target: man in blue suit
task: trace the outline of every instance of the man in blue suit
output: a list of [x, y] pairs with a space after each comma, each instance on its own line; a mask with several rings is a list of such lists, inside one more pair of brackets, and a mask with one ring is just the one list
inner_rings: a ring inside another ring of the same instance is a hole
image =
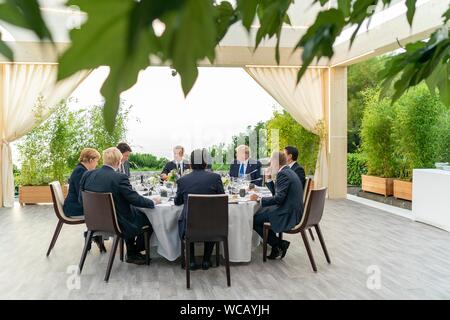
[[[280, 152], [274, 152], [271, 158], [270, 166], [266, 181], [269, 180], [267, 184], [273, 196], [260, 198], [255, 194], [251, 195], [250, 199], [254, 201], [260, 201], [261, 205], [261, 209], [254, 215], [254, 229], [262, 238], [263, 234], [263, 227], [265, 222], [270, 222], [271, 226], [268, 238], [268, 242], [272, 249], [271, 254], [267, 257], [270, 259], [282, 258], [285, 256], [290, 243], [285, 240], [280, 241], [276, 234], [293, 228], [299, 223], [302, 216], [304, 208], [303, 199], [303, 188], [300, 180], [296, 173], [287, 166], [287, 160], [285, 154]], [[275, 183], [269, 179], [272, 172], [277, 174]]]
[[256, 185], [261, 186], [262, 184], [261, 169], [261, 165], [260, 161], [250, 158], [250, 148], [246, 145], [241, 145], [236, 148], [236, 158], [230, 166], [230, 172], [229, 170], [230, 177], [243, 178], [249, 176], [252, 182]]
[[[183, 239], [185, 234], [187, 221], [186, 219], [188, 196], [190, 194], [224, 194], [224, 188], [220, 175], [212, 172], [206, 171], [208, 165], [209, 157], [206, 149], [200, 149], [192, 151], [191, 155], [191, 166], [192, 172], [180, 178], [177, 182], [177, 193], [174, 201], [176, 205], [184, 205], [178, 224], [179, 226], [179, 230], [180, 238]], [[211, 264], [210, 259], [214, 246], [214, 242], [205, 242], [204, 253], [202, 267], [205, 270], [209, 268]], [[191, 243], [190, 252], [190, 269], [195, 270], [199, 267], [195, 262], [194, 245]]]
[[[154, 208], [155, 203], [151, 200], [141, 196], [137, 192], [133, 190], [127, 175], [116, 171], [121, 164], [122, 154], [117, 148], [113, 147], [105, 150], [103, 154], [104, 165], [100, 168], [95, 170], [86, 172], [83, 176], [80, 182], [80, 190], [85, 191], [108, 193], [112, 193], [114, 203], [120, 229], [124, 235], [127, 249], [127, 255], [126, 260], [128, 263], [141, 264], [146, 264], [145, 257], [140, 252], [144, 250], [145, 246], [143, 234], [143, 227], [150, 226], [150, 222], [144, 213], [142, 213], [133, 207]], [[80, 191], [80, 201], [82, 204], [82, 194]], [[155, 202], [159, 203], [160, 199], [156, 197]]]

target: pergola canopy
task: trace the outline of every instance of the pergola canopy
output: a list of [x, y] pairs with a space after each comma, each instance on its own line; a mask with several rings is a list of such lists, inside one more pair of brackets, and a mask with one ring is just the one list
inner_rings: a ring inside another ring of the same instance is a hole
[[[301, 52], [292, 50], [323, 8], [319, 4], [311, 5], [312, 1], [298, 1], [288, 10], [292, 25], [285, 25], [281, 34], [280, 49], [280, 66], [275, 61], [276, 39], [263, 40], [258, 49], [253, 50], [258, 24], [257, 18], [249, 34], [240, 23], [234, 24], [216, 49], [216, 60], [212, 66], [209, 61], [202, 61], [199, 66], [230, 67], [242, 67], [306, 129], [319, 135], [321, 144], [316, 170], [315, 183], [317, 187], [327, 187], [330, 198], [344, 198], [347, 193], [347, 66], [365, 59], [395, 50], [409, 42], [426, 38], [442, 24], [442, 15], [449, 6], [450, 0], [417, 0], [415, 17], [412, 27], [407, 23], [405, 0], [394, 0], [389, 8], [378, 7], [368, 26], [363, 24], [352, 46], [349, 41], [355, 28], [351, 27], [343, 32], [334, 45], [335, 54], [331, 60], [325, 59], [313, 62], [301, 82], [297, 84], [296, 73], [301, 64]], [[20, 113], [23, 119], [30, 115], [37, 95], [27, 94], [42, 81], [41, 70], [50, 69], [48, 80], [56, 76], [57, 56], [70, 44], [69, 30], [86, 19], [85, 13], [64, 7], [65, 0], [40, 0], [41, 8], [45, 20], [52, 34], [57, 50], [49, 44], [41, 44], [32, 32], [1, 23], [0, 28], [3, 40], [8, 41], [15, 54], [14, 67], [0, 55], [0, 157], [2, 161], [0, 173], [0, 204], [10, 205], [13, 201], [13, 182], [11, 152], [9, 144], [20, 136], [7, 134], [19, 130], [23, 136], [29, 128], [19, 124], [15, 126], [11, 124], [10, 118]], [[71, 80], [61, 98], [66, 98], [85, 74]], [[49, 80], [46, 90], [52, 93], [56, 84]], [[17, 103], [18, 99], [26, 99], [27, 103]], [[337, 0], [333, 0], [329, 6], [336, 6]], [[38, 65], [37, 69], [30, 69], [30, 65]]]
[[[416, 14], [412, 28], [406, 21], [406, 11], [405, 0], [394, 0], [392, 5], [385, 9], [378, 7], [368, 27], [362, 27], [350, 49], [350, 36], [355, 28], [348, 28], [337, 40], [335, 46], [335, 56], [329, 61], [325, 59], [313, 62], [312, 66], [326, 67], [335, 66], [345, 66], [378, 55], [398, 49], [399, 43], [403, 45], [411, 41], [428, 37], [434, 30], [442, 24], [442, 14], [448, 7], [450, 0], [418, 0]], [[275, 65], [275, 39], [263, 40], [258, 50], [254, 51], [254, 41], [258, 26], [258, 22], [256, 18], [249, 35], [240, 22], [233, 25], [217, 49], [217, 57], [214, 66], [241, 67], [248, 65]], [[292, 26], [285, 25], [281, 35], [280, 48], [281, 66], [297, 66], [301, 64], [300, 51], [292, 52], [295, 46], [308, 27], [313, 23], [318, 12], [324, 9], [318, 4], [311, 5], [311, 1], [296, 1], [289, 10]], [[51, 63], [57, 61], [57, 55], [47, 48], [40, 46], [37, 38], [32, 32], [0, 22], [0, 30], [5, 41], [15, 41], [11, 44], [14, 49], [17, 61], [24, 62], [32, 62]], [[69, 29], [86, 18], [84, 13], [64, 7], [65, 0], [40, 0], [41, 6], [44, 18], [60, 51], [64, 49], [70, 41], [68, 33]], [[210, 66], [209, 61], [203, 61], [200, 66]], [[330, 6], [336, 6], [337, 0], [332, 0]]]

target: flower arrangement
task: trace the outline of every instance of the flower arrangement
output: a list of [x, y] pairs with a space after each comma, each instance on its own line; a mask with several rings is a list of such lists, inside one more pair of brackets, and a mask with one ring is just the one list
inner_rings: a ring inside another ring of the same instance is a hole
[[222, 181], [224, 187], [228, 187], [230, 185], [230, 181], [231, 182], [229, 177], [225, 176], [226, 177], [221, 177]]
[[168, 173], [168, 179], [167, 181], [169, 182], [176, 183], [177, 179], [178, 181], [179, 175], [176, 169], [173, 169], [172, 171]]

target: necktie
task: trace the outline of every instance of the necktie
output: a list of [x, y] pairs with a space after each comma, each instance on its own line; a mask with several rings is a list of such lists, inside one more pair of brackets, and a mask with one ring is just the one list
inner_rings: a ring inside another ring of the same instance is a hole
[[241, 162], [239, 172], [239, 176], [241, 177], [245, 175], [244, 166], [243, 162], [242, 164]]

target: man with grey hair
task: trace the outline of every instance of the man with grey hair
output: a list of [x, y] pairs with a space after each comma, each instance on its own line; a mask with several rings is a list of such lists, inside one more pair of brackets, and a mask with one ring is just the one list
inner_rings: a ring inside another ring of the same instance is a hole
[[[291, 229], [299, 223], [304, 209], [303, 200], [303, 188], [300, 180], [296, 173], [287, 166], [287, 160], [285, 154], [281, 152], [273, 152], [270, 162], [270, 166], [266, 171], [266, 177], [267, 185], [273, 196], [260, 198], [257, 194], [251, 194], [250, 199], [254, 201], [260, 201], [261, 205], [261, 209], [255, 214], [253, 229], [263, 238], [263, 227], [265, 222], [270, 222], [271, 226], [268, 238], [268, 242], [272, 249], [271, 254], [267, 257], [270, 259], [282, 258], [285, 256], [290, 243], [288, 241], [279, 239], [275, 234]], [[271, 181], [272, 174], [276, 174], [276, 182]]]
[[[154, 198], [153, 201], [140, 195], [132, 189], [128, 176], [125, 174], [117, 172], [122, 160], [122, 154], [119, 149], [112, 147], [103, 151], [103, 158], [104, 164], [101, 168], [91, 171], [86, 172], [83, 176], [80, 182], [80, 190], [85, 191], [108, 193], [112, 194], [118, 221], [121, 230], [124, 235], [127, 248], [126, 262], [137, 264], [146, 264], [145, 257], [140, 252], [144, 250], [145, 246], [143, 234], [143, 228], [147, 226], [151, 227], [150, 223], [145, 214], [135, 209], [135, 207], [154, 208], [155, 203], [160, 203], [160, 198]], [[82, 193], [80, 192], [80, 203], [82, 203]]]
[[232, 164], [230, 165], [230, 169], [229, 173], [231, 177], [240, 178], [249, 178], [255, 185], [262, 186], [261, 169], [262, 165], [261, 165], [260, 161], [250, 158], [251, 149], [246, 145], [239, 145], [236, 149], [236, 158]]

